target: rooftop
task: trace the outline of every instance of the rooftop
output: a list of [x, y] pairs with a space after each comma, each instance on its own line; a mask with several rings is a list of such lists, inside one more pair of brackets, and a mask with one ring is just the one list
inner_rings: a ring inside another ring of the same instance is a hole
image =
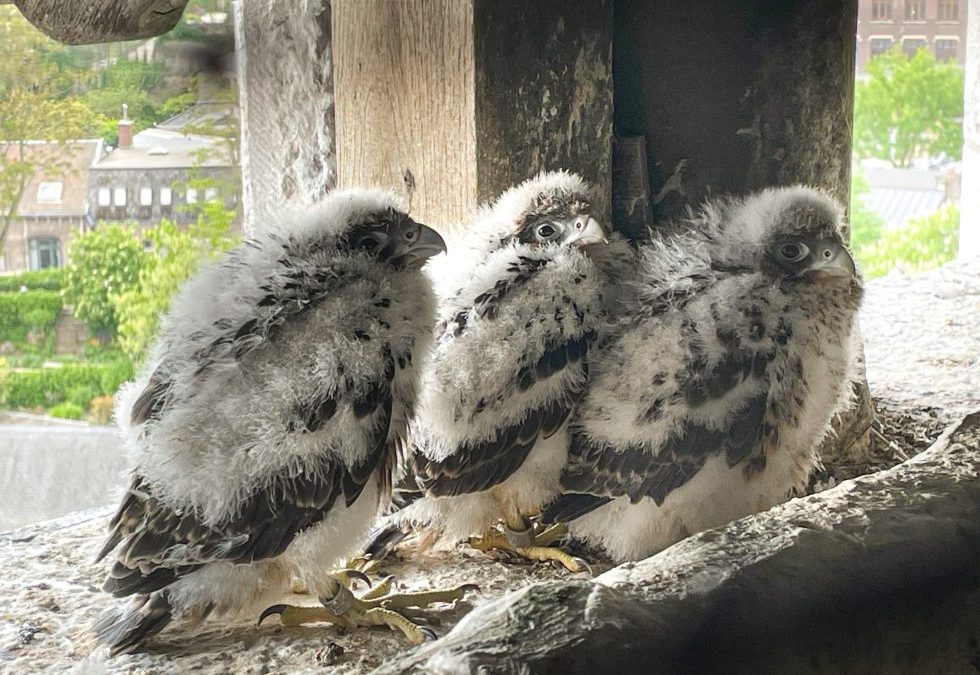
[[132, 148], [116, 148], [98, 159], [92, 170], [114, 170], [131, 169], [136, 170], [205, 167], [231, 167], [222, 138], [196, 133], [208, 129], [227, 129], [234, 114], [233, 104], [220, 102], [204, 102], [196, 104], [179, 114], [155, 126], [135, 134]]

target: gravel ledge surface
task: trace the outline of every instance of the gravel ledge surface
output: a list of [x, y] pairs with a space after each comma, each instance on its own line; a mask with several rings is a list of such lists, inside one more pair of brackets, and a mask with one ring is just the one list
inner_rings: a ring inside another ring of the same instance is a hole
[[423, 648], [378, 673], [532, 672], [536, 673], [765, 672], [975, 672], [980, 660], [980, 411], [945, 433], [928, 451], [892, 469], [848, 481], [839, 486], [692, 537], [645, 561], [620, 566], [590, 581], [552, 581], [520, 589], [471, 613], [444, 639]]

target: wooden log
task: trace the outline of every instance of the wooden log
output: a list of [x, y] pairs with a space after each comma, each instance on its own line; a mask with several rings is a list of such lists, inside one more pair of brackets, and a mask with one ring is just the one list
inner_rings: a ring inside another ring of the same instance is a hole
[[835, 488], [692, 537], [642, 562], [622, 565], [590, 581], [554, 581], [535, 584], [477, 608], [442, 639], [374, 672], [388, 675], [437, 672], [552, 673], [611, 673], [736, 672], [763, 673], [970, 672], [977, 662], [980, 632], [980, 411], [952, 427], [923, 454], [891, 469], [845, 482]]
[[28, 21], [51, 38], [67, 44], [84, 44], [150, 38], [167, 32], [177, 24], [188, 0], [13, 0], [15, 4]]
[[566, 168], [579, 171], [598, 186], [600, 212], [609, 216], [612, 124], [612, 5], [610, 0], [519, 2], [515, 0], [410, 0], [394, 3], [377, 0], [334, 0], [333, 32], [335, 65], [338, 185], [373, 183], [399, 188], [407, 171], [415, 178], [414, 213], [436, 227], [452, 226], [469, 216], [479, 201], [491, 200], [508, 187], [546, 169]]

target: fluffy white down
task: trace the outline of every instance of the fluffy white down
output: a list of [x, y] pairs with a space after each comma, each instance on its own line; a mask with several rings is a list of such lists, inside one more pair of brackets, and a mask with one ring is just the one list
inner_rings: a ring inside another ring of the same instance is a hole
[[[637, 293], [644, 305], [668, 299], [666, 312], [641, 319], [599, 355], [590, 389], [575, 422], [591, 439], [617, 447], [636, 445], [659, 449], [681, 423], [693, 421], [710, 429], [725, 429], [735, 411], [765, 386], [758, 379], [746, 379], [722, 397], [691, 408], [678, 396], [675, 374], [685, 372], [686, 341], [695, 340], [704, 351], [710, 367], [725, 355], [716, 335], [717, 326], [732, 329], [745, 341], [751, 323], [745, 319], [749, 307], [766, 307], [761, 317], [767, 337], [777, 334], [780, 318], [792, 326], [792, 336], [769, 367], [768, 401], [781, 401], [778, 447], [767, 453], [764, 471], [749, 474], [740, 464], [730, 468], [723, 455], [712, 457], [689, 482], [669, 493], [660, 507], [648, 496], [631, 505], [629, 497], [620, 497], [571, 523], [571, 534], [605, 549], [616, 561], [635, 560], [654, 554], [686, 536], [764, 509], [786, 499], [792, 489], [802, 488], [817, 460], [816, 451], [830, 427], [830, 420], [850, 403], [858, 350], [854, 304], [841, 301], [840, 294], [853, 292], [833, 285], [812, 285], [803, 292], [770, 282], [762, 273], [727, 275], [710, 269], [719, 252], [741, 262], [760, 248], [760, 240], [777, 225], [775, 214], [799, 197], [826, 199], [836, 213], [840, 209], [827, 197], [801, 187], [762, 192], [742, 201], [709, 205], [686, 233], [644, 246]], [[662, 415], [644, 416], [644, 412], [657, 399], [664, 401]], [[696, 294], [683, 308], [675, 301], [689, 291]]]
[[[122, 388], [117, 399], [117, 420], [136, 471], [152, 486], [156, 495], [179, 513], [192, 510], [206, 524], [214, 524], [235, 514], [246, 496], [258, 489], [271, 487], [320, 466], [319, 458], [335, 453], [348, 467], [366, 455], [365, 431], [348, 406], [341, 406], [329, 423], [313, 433], [294, 434], [286, 427], [294, 409], [317, 392], [350, 400], [384, 377], [386, 344], [395, 355], [411, 351], [413, 359], [395, 372], [393, 412], [388, 438], [404, 434], [416, 399], [419, 377], [431, 344], [436, 301], [429, 282], [419, 270], [396, 271], [361, 254], [353, 254], [329, 245], [345, 229], [371, 212], [400, 206], [399, 197], [377, 189], [333, 192], [321, 205], [299, 216], [286, 216], [257, 239], [257, 245], [244, 243], [222, 260], [206, 267], [180, 292], [163, 324], [161, 337], [138, 380]], [[251, 319], [269, 281], [284, 273], [275, 239], [291, 238], [299, 249], [314, 241], [329, 244], [296, 264], [347, 273], [347, 282], [318, 305], [288, 320], [277, 332], [273, 346], [256, 349], [242, 362], [226, 357], [200, 377], [193, 373], [200, 363], [194, 354], [217, 334], [216, 319], [236, 327]], [[341, 500], [325, 521], [295, 541], [289, 552], [314, 539], [326, 547], [297, 555], [295, 560], [308, 560], [317, 570], [357, 547], [377, 508], [378, 491], [369, 485], [351, 509], [344, 509]], [[130, 409], [153, 373], [164, 361], [173, 377], [176, 402], [148, 434], [130, 424]], [[228, 565], [214, 565], [181, 581], [179, 588], [193, 588]], [[368, 341], [356, 338], [355, 331], [371, 337]], [[381, 297], [391, 301], [382, 307], [376, 301]], [[276, 567], [263, 562], [255, 570]], [[233, 576], [247, 574], [236, 567]]]
[[[578, 367], [565, 369], [522, 392], [516, 386], [521, 368], [535, 363], [550, 345], [579, 338], [589, 332], [602, 333], [608, 324], [603, 305], [604, 277], [597, 257], [576, 247], [530, 246], [513, 241], [502, 246], [501, 240], [513, 234], [520, 218], [538, 193], [560, 190], [587, 196], [589, 188], [579, 176], [565, 172], [543, 174], [505, 192], [493, 206], [482, 209], [465, 235], [449, 248], [449, 255], [434, 261], [429, 270], [440, 298], [439, 320], [450, 321], [460, 312], [473, 307], [477, 297], [494, 287], [522, 257], [548, 262], [538, 273], [506, 295], [493, 319], [470, 314], [465, 330], [460, 336], [443, 335], [436, 343], [430, 369], [424, 374], [416, 421], [412, 426], [412, 442], [432, 459], [443, 460], [465, 442], [492, 439], [498, 430], [521, 422], [531, 411], [556, 401], [570, 402], [571, 393], [583, 387], [585, 377]], [[537, 441], [521, 468], [491, 491], [526, 513], [533, 513], [557, 494], [559, 474], [567, 458], [567, 433], [563, 429], [550, 438]], [[422, 499], [395, 516], [395, 520], [433, 526], [452, 540], [484, 531], [501, 517], [500, 506], [489, 489], [475, 494]], [[625, 244], [617, 241], [616, 252], [625, 258]], [[576, 320], [575, 307], [582, 315]]]

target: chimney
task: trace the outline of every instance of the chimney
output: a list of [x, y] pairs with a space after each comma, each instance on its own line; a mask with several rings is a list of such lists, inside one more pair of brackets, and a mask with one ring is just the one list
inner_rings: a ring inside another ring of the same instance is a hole
[[132, 121], [128, 119], [128, 105], [124, 103], [122, 106], [123, 112], [122, 119], [119, 120], [118, 127], [118, 148], [131, 148], [133, 144], [133, 140]]

